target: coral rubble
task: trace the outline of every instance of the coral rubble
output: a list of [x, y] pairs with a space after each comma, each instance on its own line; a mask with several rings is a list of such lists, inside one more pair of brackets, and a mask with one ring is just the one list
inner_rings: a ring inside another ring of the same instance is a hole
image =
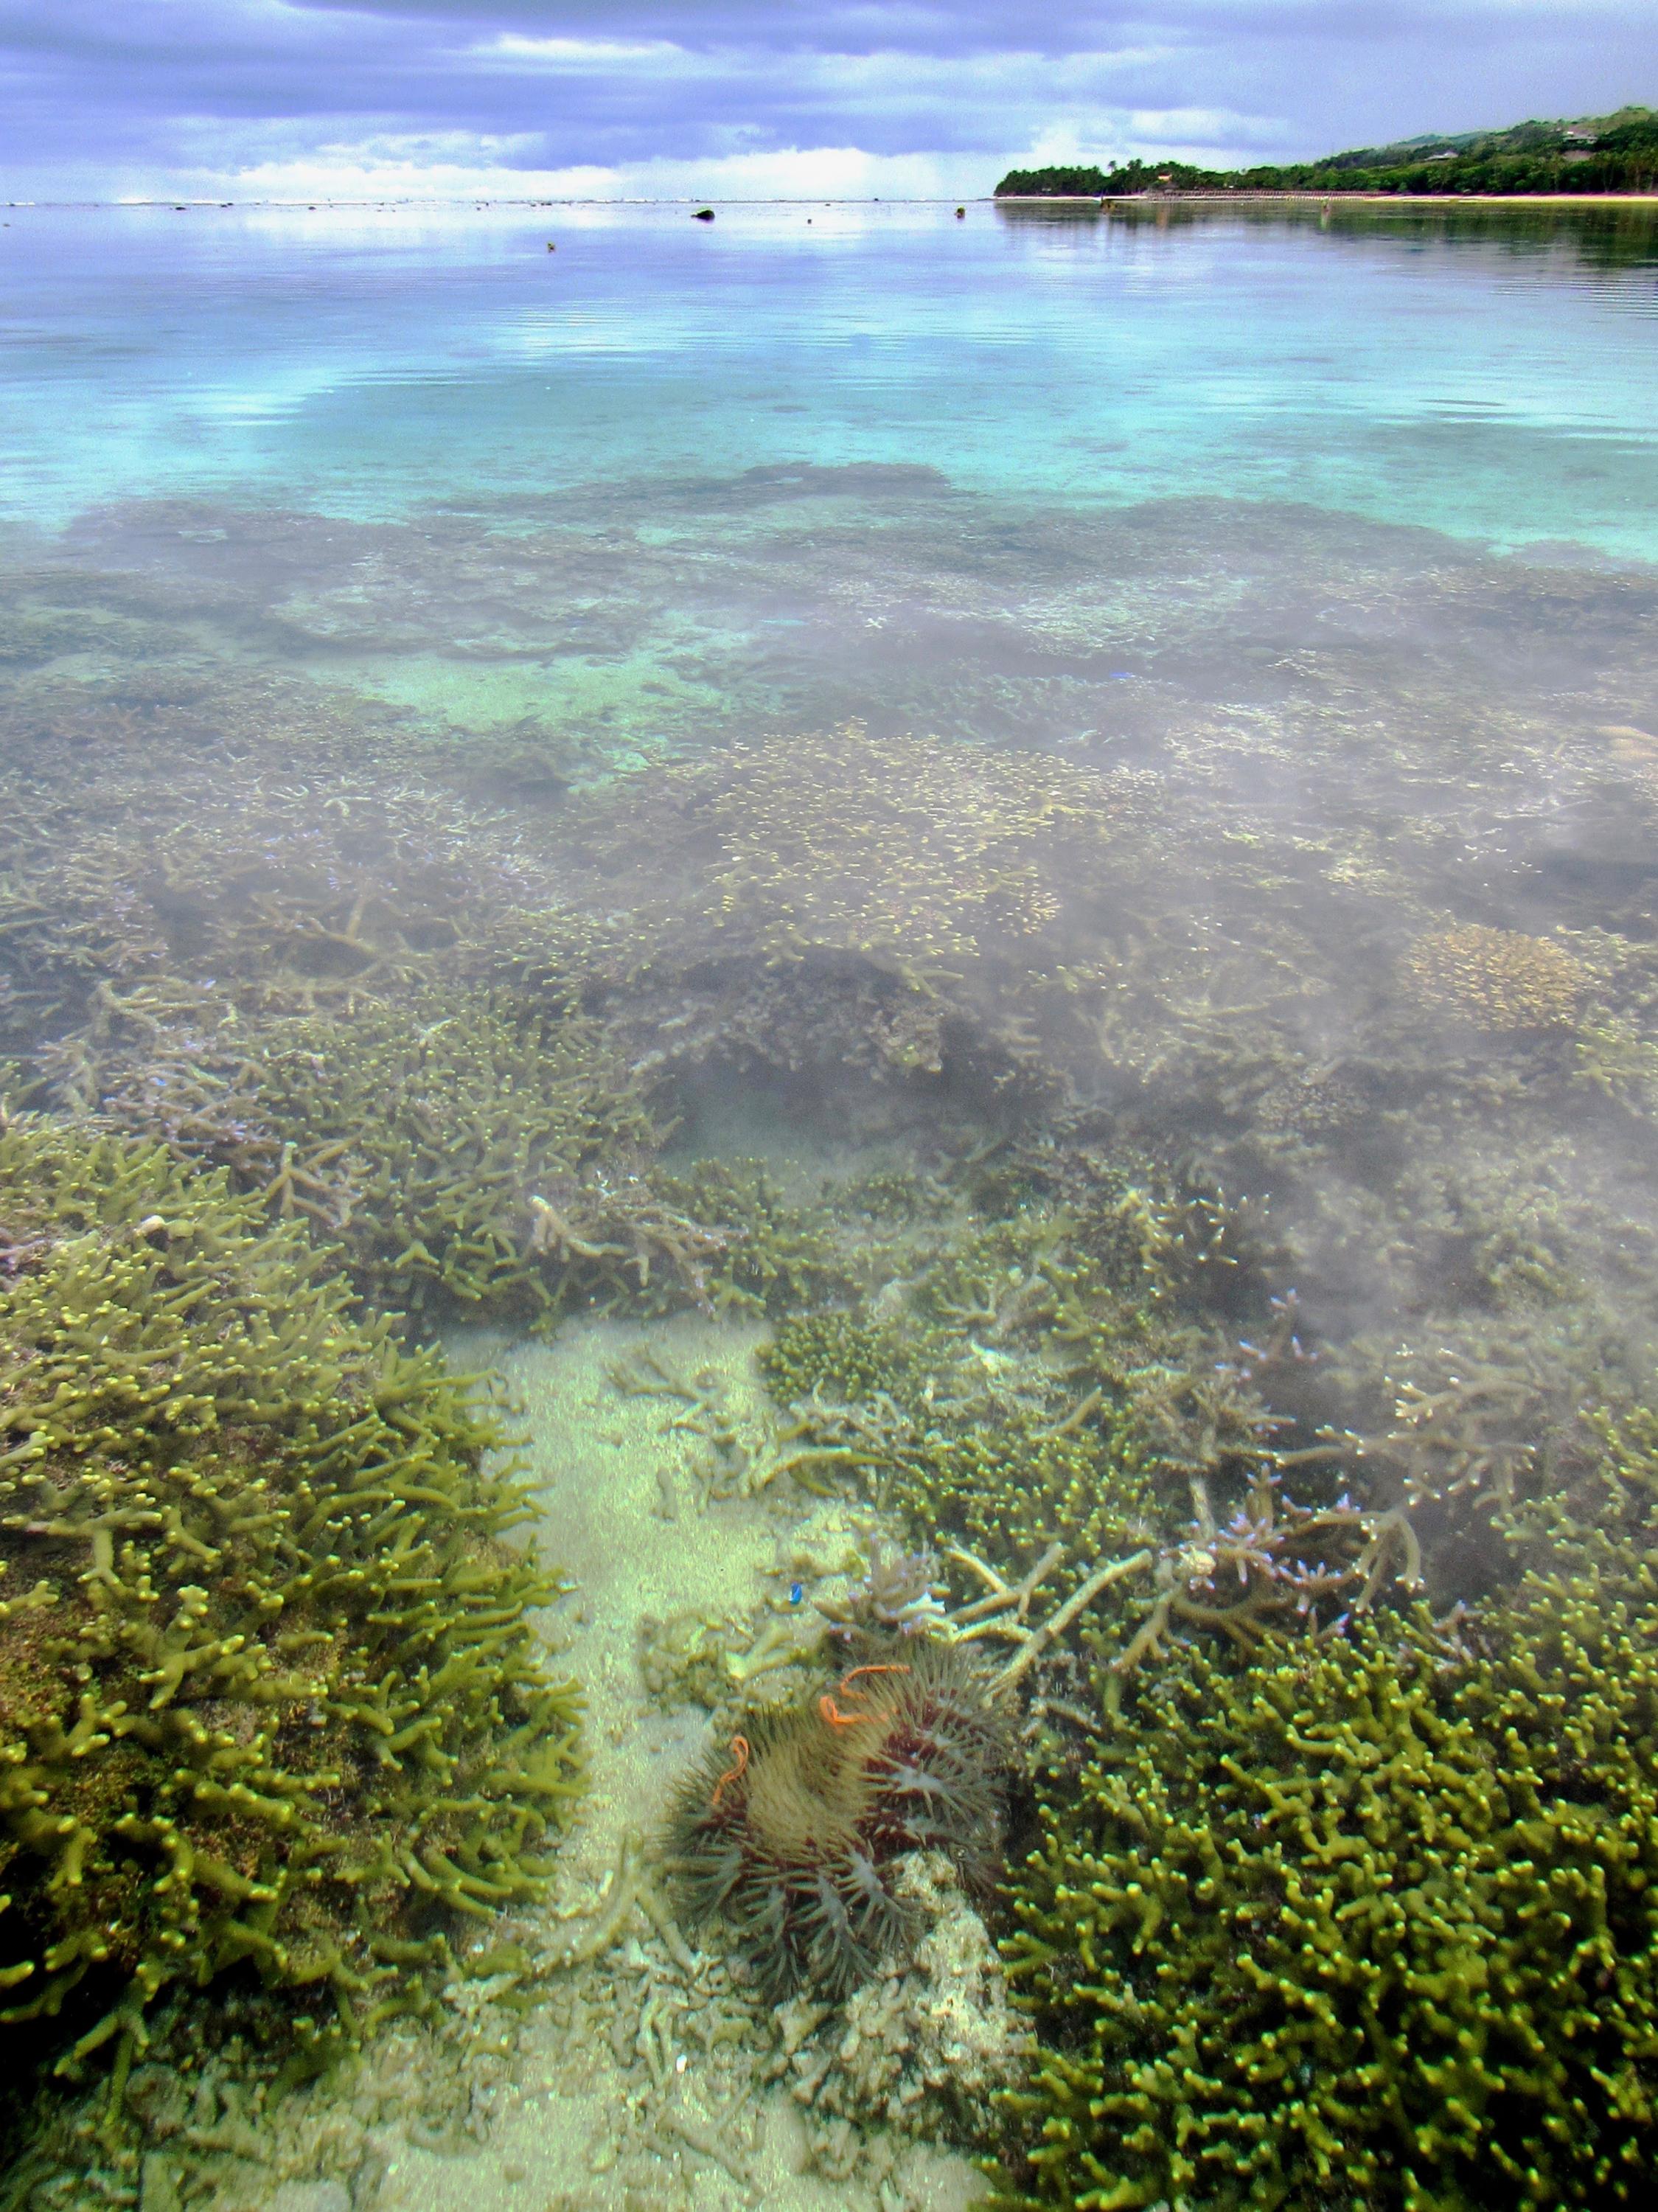
[[908, 1960], [860, 1986], [839, 2009], [805, 1993], [779, 2006], [775, 2015], [780, 2050], [770, 2069], [787, 2081], [793, 2098], [821, 2122], [882, 2123], [908, 2134], [982, 2140], [993, 2100], [1022, 2082], [1034, 2047], [1030, 2033], [1008, 2003], [1002, 1966], [981, 1917], [962, 1890], [948, 1857], [936, 1852], [915, 1854], [899, 1863], [894, 1884], [924, 1925]]

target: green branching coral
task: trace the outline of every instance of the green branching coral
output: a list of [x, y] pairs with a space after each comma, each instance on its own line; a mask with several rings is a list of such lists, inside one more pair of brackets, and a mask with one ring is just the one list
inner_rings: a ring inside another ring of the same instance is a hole
[[868, 1320], [839, 1309], [791, 1317], [779, 1326], [772, 1340], [756, 1354], [759, 1367], [774, 1396], [783, 1404], [815, 1396], [829, 1403], [856, 1403], [886, 1397], [906, 1407], [914, 1396], [925, 1376], [925, 1342], [917, 1343], [892, 1325]]
[[[1243, 1641], [1267, 1614], [1321, 1603], [1327, 1617], [1416, 1562], [1413, 1540], [1397, 1515], [1368, 1513], [1339, 1494], [1327, 1463], [1344, 1457], [1336, 1446], [1277, 1449], [1280, 1421], [1256, 1387], [1299, 1366], [1294, 1300], [1279, 1300], [1247, 1352], [1222, 1329], [1199, 1321], [1199, 1286], [1235, 1286], [1248, 1273], [1224, 1249], [1237, 1215], [1212, 1200], [1156, 1195], [1137, 1183], [1083, 1193], [1078, 1204], [1028, 1203], [1011, 1218], [938, 1231], [932, 1251], [913, 1251], [901, 1299], [890, 1280], [866, 1309], [791, 1316], [758, 1357], [796, 1435], [841, 1451], [878, 1503], [902, 1514], [915, 1541], [961, 1547], [1016, 1581], [1043, 1558], [1053, 1589], [1074, 1595], [1109, 1560], [1135, 1559], [1089, 1617], [1095, 1632], [1106, 1619], [1135, 1665], [1169, 1633], [1206, 1626]], [[1294, 1498], [1275, 1492], [1275, 1477], [1294, 1468]]]
[[342, 1248], [360, 1291], [376, 1305], [426, 1323], [476, 1309], [531, 1324], [549, 1322], [576, 1304], [659, 1311], [691, 1303], [716, 1310], [798, 1302], [847, 1281], [829, 1233], [784, 1200], [755, 1162], [698, 1162], [671, 1174], [656, 1161], [661, 1133], [635, 1077], [601, 1026], [557, 991], [459, 985], [361, 1005], [348, 1024], [328, 1014], [250, 1015], [159, 1001], [156, 992], [101, 990], [94, 1022], [61, 1048], [57, 1079], [30, 1092], [114, 1127], [160, 1138], [175, 1152], [230, 1168], [235, 1184]]
[[18, 1122], [0, 1132], [0, 2027], [63, 2020], [77, 2056], [118, 2034], [130, 2051], [156, 1992], [247, 1961], [270, 1984], [329, 1990], [348, 2021], [412, 1999], [381, 1987], [428, 1953], [443, 1908], [474, 1915], [536, 1893], [545, 1848], [580, 1787], [577, 1695], [543, 1672], [527, 1613], [554, 1585], [505, 1535], [520, 1516], [520, 1492], [482, 1462], [498, 1431], [432, 1356], [404, 1357], [380, 1325], [354, 1321], [347, 1285], [325, 1275], [298, 1224], [267, 1224], [258, 1197], [234, 1197], [223, 1176], [185, 1171], [160, 1148]]
[[654, 1204], [688, 1229], [694, 1224], [711, 1224], [697, 1287], [703, 1300], [720, 1312], [732, 1306], [753, 1311], [784, 1310], [845, 1291], [853, 1280], [847, 1261], [829, 1226], [787, 1200], [757, 1160], [698, 1160], [677, 1175], [659, 1168], [648, 1178]]
[[128, 994], [106, 994], [103, 1024], [82, 1046], [100, 1045], [91, 1091], [103, 1121], [161, 1138], [175, 1151], [229, 1167], [239, 1187], [258, 1192], [274, 1214], [301, 1218], [344, 1249], [360, 1288], [378, 1304], [422, 1317], [481, 1305], [535, 1320], [595, 1291], [647, 1284], [653, 1257], [660, 1276], [671, 1276], [671, 1228], [616, 1164], [647, 1158], [656, 1133], [635, 1085], [592, 1023], [562, 1003], [524, 1000], [507, 992], [459, 988], [361, 1006], [349, 1025], [319, 1014], [224, 1019], [202, 1030], [185, 1017], [146, 1021]]
[[935, 1428], [901, 1458], [888, 1493], [917, 1529], [950, 1535], [1007, 1569], [1029, 1564], [1055, 1542], [1065, 1545], [1067, 1557], [1057, 1586], [1080, 1582], [1099, 1559], [1137, 1549], [1151, 1532], [1155, 1505], [1150, 1486], [1132, 1467], [1114, 1461], [1110, 1444], [1095, 1431], [1052, 1435], [1053, 1425], [1013, 1410], [997, 1419], [979, 1419], [950, 1431]]
[[1327, 2207], [1432, 2212], [1643, 2202], [1658, 2144], [1658, 1583], [1626, 1569], [1533, 1580], [1474, 1652], [1415, 1619], [1361, 1621], [1345, 1639], [1271, 1641], [1249, 1664], [1209, 1648], [1146, 1680], [1129, 1727], [1043, 1809], [1045, 1837], [1021, 1884], [1009, 1965], [1046, 2042], [1037, 2087], [1015, 2102], [1035, 2136], [1023, 2183], [1003, 2200], [1029, 2207]]
[[536, 1196], [578, 1220], [595, 1206], [580, 1190], [582, 1171], [602, 1153], [650, 1142], [654, 1133], [641, 1101], [588, 1021], [563, 1009], [528, 1006], [504, 994], [452, 990], [398, 1006], [362, 1009], [347, 1032], [304, 1018], [269, 1030], [249, 1077], [250, 1108], [265, 1137], [256, 1157], [244, 1139], [236, 1164], [280, 1212], [303, 1213], [343, 1241], [360, 1283], [380, 1304], [409, 1310], [488, 1304], [536, 1316], [596, 1279], [579, 1245], [616, 1241], [595, 1225], [571, 1231], [578, 1249], [550, 1249], [537, 1231]]

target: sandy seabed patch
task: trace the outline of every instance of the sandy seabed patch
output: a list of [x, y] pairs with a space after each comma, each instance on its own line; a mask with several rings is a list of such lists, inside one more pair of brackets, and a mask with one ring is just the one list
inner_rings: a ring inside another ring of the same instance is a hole
[[[762, 1330], [684, 1316], [653, 1324], [601, 1321], [568, 1326], [552, 1344], [508, 1344], [478, 1334], [451, 1345], [457, 1365], [497, 1369], [522, 1411], [523, 1455], [541, 1514], [534, 1540], [573, 1585], [546, 1620], [550, 1643], [583, 1684], [586, 1698], [591, 1786], [562, 1851], [555, 1903], [503, 1930], [480, 1924], [477, 1944], [494, 1948], [506, 1935], [532, 1957], [559, 1949], [581, 1916], [604, 1905], [629, 1837], [652, 1837], [678, 1774], [704, 1746], [708, 1717], [696, 1705], [666, 1710], [647, 1692], [638, 1662], [642, 1627], [681, 1613], [786, 1615], [800, 1558], [828, 1559], [848, 1545], [862, 1516], [778, 1486], [756, 1496], [703, 1498], [685, 1400], [620, 1391], [611, 1376], [646, 1350], [668, 1371], [714, 1383], [736, 1425], [764, 1429], [764, 1394], [752, 1358]], [[386, 2157], [374, 2202], [416, 2212], [642, 2212], [645, 2207], [778, 2207], [778, 2212], [964, 2212], [985, 2187], [965, 2156], [878, 2127], [865, 2133], [813, 2124], [782, 2081], [762, 2078], [777, 2047], [768, 2021], [755, 2021], [723, 1970], [696, 1950], [688, 1975], [638, 1914], [631, 1933], [590, 1965], [562, 1973], [550, 2001], [525, 2014], [510, 2054], [491, 2052], [481, 2031], [477, 2081], [462, 2137], [433, 2148], [409, 2137]], [[283, 2201], [278, 2212], [346, 2212], [343, 2204]]]

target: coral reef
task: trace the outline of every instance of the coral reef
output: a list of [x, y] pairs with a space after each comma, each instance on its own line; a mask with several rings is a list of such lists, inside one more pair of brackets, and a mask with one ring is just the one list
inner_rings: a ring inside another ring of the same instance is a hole
[[1648, 1570], [1625, 1559], [1533, 1581], [1469, 1643], [1427, 1619], [1355, 1624], [1345, 1637], [1270, 1641], [1248, 1663], [1198, 1649], [1145, 1684], [1123, 1731], [1044, 1806], [1044, 1841], [1021, 1878], [1008, 1971], [1044, 2039], [1038, 2086], [1013, 2100], [1031, 2130], [1025, 2181], [1003, 2198], [1023, 2205], [1258, 2207], [1327, 2203], [1473, 2208], [1637, 2203], [1653, 2158], [1658, 2008], [1649, 1899], [1658, 1865], [1658, 1601]]
[[[580, 1310], [764, 1314], [773, 1415], [646, 1353], [617, 1382], [665, 1401], [664, 1522], [758, 1507], [781, 1528], [812, 1491], [866, 1518], [825, 1589], [802, 1566], [762, 1608], [660, 1605], [637, 1648], [653, 1697], [711, 1706], [722, 1743], [680, 1804], [692, 1903], [731, 1923], [732, 1983], [719, 1964], [604, 1962], [612, 2039], [660, 2133], [719, 2166], [746, 2154], [673, 2094], [677, 2036], [732, 2051], [761, 1989], [862, 1984], [794, 2055], [859, 2033], [812, 2105], [828, 2130], [892, 2105], [944, 2118], [908, 1837], [945, 1760], [878, 1841], [799, 1810], [819, 1784], [865, 1802], [898, 1665], [948, 1668], [999, 1759], [1016, 1734], [1045, 1776], [1044, 1855], [1021, 1879], [1046, 2077], [1011, 2117], [1048, 2138], [1020, 2185], [1045, 2203], [1615, 2203], [1651, 2085], [1640, 1947], [1650, 1598], [1570, 1532], [1652, 1486], [1651, 1436], [1631, 1411], [1658, 1346], [1658, 980], [1645, 738], [1651, 595], [1643, 582], [1436, 550], [1432, 574], [1262, 513], [1260, 571], [1235, 569], [1236, 515], [1146, 509], [1135, 550], [1031, 514], [1011, 538], [956, 493], [940, 567], [934, 484], [765, 471], [694, 493], [699, 532], [723, 498], [751, 536], [720, 553], [765, 598], [769, 647], [749, 665], [635, 653], [641, 577], [679, 593], [684, 543], [515, 517], [510, 562], [457, 514], [396, 538], [284, 517], [168, 513], [131, 574], [21, 576], [0, 678], [0, 1043], [9, 1096], [62, 1115], [99, 1177], [148, 1176], [152, 1195], [64, 1229], [24, 1194], [0, 1204], [0, 1284], [26, 1398], [72, 1353], [125, 1378], [37, 1462], [34, 1409], [0, 1441], [1, 1650], [64, 1692], [4, 1864], [12, 2007], [84, 1964], [61, 2032], [138, 2031], [142, 1978], [246, 1960], [354, 2008], [424, 2008], [443, 1914], [536, 1880], [535, 1828], [574, 1782], [568, 1698], [525, 1671], [529, 1568], [498, 1544], [512, 1501], [477, 1471], [484, 1416], [392, 1342], [465, 1316], [534, 1328]], [[534, 646], [481, 736], [306, 682], [210, 635], [426, 655], [436, 608], [469, 665]], [[835, 621], [888, 624], [878, 686], [770, 623], [781, 589]], [[1582, 666], [1585, 726], [1488, 650], [1494, 623]], [[883, 503], [878, 578], [828, 510], [849, 490]], [[745, 1858], [768, 1769], [796, 1825]], [[256, 604], [220, 547], [298, 568]], [[795, 1171], [802, 1132], [851, 1178], [821, 1188]], [[771, 1879], [821, 1829], [829, 1880]], [[1404, 657], [1376, 637], [1429, 612], [1434, 650]], [[167, 1153], [91, 1149], [91, 1132], [154, 1138]], [[649, 669], [629, 738], [604, 719]], [[176, 1223], [235, 1222], [208, 1255]], [[39, 1823], [84, 1828], [78, 1863]], [[831, 1650], [841, 1673], [785, 1705]], [[1425, 1585], [1441, 1628], [1400, 1607]], [[817, 732], [731, 745], [733, 729]]]
[[[1424, 1583], [1423, 1552], [1388, 1460], [1384, 1482], [1363, 1437], [1313, 1438], [1304, 1414], [1271, 1411], [1264, 1389], [1305, 1400], [1305, 1370], [1315, 1364], [1299, 1340], [1297, 1301], [1267, 1297], [1254, 1340], [1223, 1333], [1200, 1316], [1211, 1287], [1242, 1304], [1254, 1267], [1240, 1214], [1212, 1200], [1100, 1177], [1072, 1203], [1025, 1203], [1017, 1219], [948, 1234], [896, 1298], [890, 1283], [878, 1294], [879, 1317], [838, 1310], [789, 1320], [759, 1358], [774, 1391], [787, 1392], [786, 1437], [804, 1438], [935, 1549], [888, 1559], [875, 1542], [863, 1582], [816, 1604], [839, 1632], [926, 1626], [960, 1644], [987, 1639], [1014, 1644], [996, 1679], [1007, 1690], [1026, 1680], [1046, 1712], [1072, 1662], [1062, 1640], [1071, 1631], [1109, 1666], [1106, 1704], [1114, 1711], [1128, 1677], [1197, 1633], [1248, 1648], [1277, 1626], [1316, 1628]], [[1071, 1179], [1048, 1163], [1049, 1182]]]
[[[1440, 1244], [1414, 1237], [1445, 1163], [1460, 1176], [1498, 1130], [1527, 1186], [1549, 1173], [1543, 1139], [1564, 1115], [1647, 1112], [1658, 995], [1638, 942], [1577, 900], [1552, 934], [1443, 922], [1445, 855], [1512, 772], [1515, 733], [1492, 723], [1448, 781], [1432, 750], [1347, 707], [1335, 722], [1200, 715], [1169, 743], [1162, 778], [1026, 752], [843, 729], [600, 778], [598, 750], [544, 719], [479, 738], [285, 679], [195, 661], [125, 667], [118, 683], [34, 678], [0, 708], [6, 824], [0, 848], [0, 1048], [25, 1061], [15, 1096], [197, 1146], [220, 1111], [249, 1127], [279, 1200], [337, 1217], [350, 1204], [364, 1289], [422, 1322], [479, 1303], [513, 1318], [583, 1302], [762, 1301], [774, 1315], [824, 1295], [827, 1282], [750, 1262], [780, 1221], [750, 1231], [734, 1192], [695, 1205], [659, 1189], [653, 1141], [697, 1081], [764, 1090], [785, 1114], [925, 1118], [930, 1138], [1012, 1133], [1038, 1183], [1042, 1146], [1114, 1157], [1199, 1140], [1210, 1182], [1272, 1192], [1296, 1257], [1283, 1268], [1340, 1335], [1339, 1300], [1448, 1323]], [[317, 1119], [292, 1050], [319, 1054], [328, 1085], [349, 1089], [360, 1045], [382, 1075], [402, 1037], [428, 1079], [432, 1112], [461, 1152], [453, 1179], [426, 1160], [418, 1127], [399, 1140], [433, 1206], [361, 1196], [285, 1121]], [[1433, 832], [1235, 820], [1222, 787], [1243, 753], [1271, 775], [1351, 775], [1372, 798], [1411, 777]], [[523, 1056], [538, 1033], [588, 1074], [586, 1172], [483, 1188], [545, 1099]], [[1118, 1226], [1184, 1268], [1203, 1249], [1224, 1268], [1228, 1240], [1140, 1178], [1151, 1209]], [[1608, 1171], [1558, 1245], [1558, 1279], [1604, 1276], [1619, 1176]], [[869, 1227], [892, 1246], [938, 1220], [936, 1157], [890, 1209]], [[1044, 1293], [980, 1279], [950, 1299], [1018, 1332], [1017, 1306]], [[1473, 1020], [1424, 1021], [1482, 962], [1503, 981]], [[481, 1145], [449, 1126], [466, 1108], [461, 1031], [477, 1035]], [[271, 1083], [266, 1114], [241, 1073], [277, 1057], [294, 1084]], [[1572, 767], [1592, 816], [1606, 750]], [[1083, 1143], [1063, 1128], [1073, 1098], [1100, 1102]], [[1008, 1158], [986, 1164], [981, 1185], [1017, 1180]], [[523, 786], [490, 765], [525, 753]]]
[[1407, 981], [1424, 1006], [1458, 1016], [1488, 1031], [1502, 1032], [1572, 1027], [1589, 979], [1584, 967], [1564, 946], [1549, 939], [1475, 924], [1426, 934], [1414, 942], [1404, 963]]
[[646, 1287], [653, 1257], [667, 1273], [693, 1231], [624, 1188], [621, 1163], [649, 1155], [655, 1133], [635, 1088], [607, 1053], [594, 1024], [567, 1008], [524, 1004], [499, 993], [459, 989], [359, 1006], [347, 1030], [317, 1013], [236, 1019], [210, 1029], [148, 1018], [131, 994], [106, 994], [77, 1063], [90, 1079], [80, 1103], [104, 1125], [161, 1137], [176, 1153], [227, 1167], [279, 1218], [301, 1217], [342, 1250], [364, 1293], [415, 1318], [478, 1305], [534, 1319], [605, 1288]]
[[1077, 855], [1101, 852], [1118, 805], [1112, 780], [1060, 762], [912, 737], [884, 742], [852, 724], [829, 734], [764, 739], [707, 763], [631, 778], [620, 794], [604, 794], [574, 830], [590, 848], [635, 870], [647, 857], [659, 881], [677, 866], [689, 875], [682, 911], [700, 917], [722, 939], [779, 957], [823, 946], [897, 961], [912, 975], [1044, 933], [1057, 918]]
[[143, 2040], [145, 2008], [166, 1985], [250, 1965], [270, 1982], [327, 1996], [349, 2030], [419, 1999], [416, 1968], [442, 1950], [443, 1909], [472, 1916], [537, 1893], [545, 1853], [580, 1787], [576, 1690], [543, 1672], [527, 1613], [556, 1583], [504, 1539], [523, 1513], [512, 1480], [483, 1467], [498, 1425], [434, 1357], [396, 1351], [384, 1322], [361, 1322], [295, 1224], [266, 1224], [258, 1198], [233, 1196], [223, 1176], [186, 1172], [159, 1146], [80, 1135], [24, 1120], [0, 1133], [0, 2022], [91, 2051], [114, 2035], [126, 2057]]
[[802, 1705], [746, 1712], [727, 1746], [711, 1751], [680, 1786], [664, 1850], [676, 1897], [692, 1926], [720, 1919], [764, 1993], [780, 1996], [803, 1987], [831, 2000], [844, 1996], [915, 1940], [916, 1911], [896, 1876], [898, 1862], [916, 1850], [941, 1850], [969, 1890], [983, 1891], [999, 1874], [1011, 1750], [981, 1672], [952, 1648], [918, 1637], [866, 1641], [866, 1655]]
[[86, 1027], [42, 1056], [46, 1073], [31, 1091], [110, 1128], [159, 1137], [178, 1155], [228, 1167], [239, 1188], [258, 1192], [278, 1218], [303, 1217], [319, 1237], [339, 1245], [363, 1294], [420, 1324], [470, 1309], [543, 1325], [575, 1304], [761, 1308], [845, 1285], [845, 1270], [822, 1230], [780, 1198], [757, 1163], [698, 1161], [677, 1174], [656, 1165], [661, 1128], [600, 1025], [555, 993], [427, 986], [357, 1006], [348, 1025], [324, 1012], [244, 1015], [193, 999], [169, 1004], [151, 989], [100, 988]]

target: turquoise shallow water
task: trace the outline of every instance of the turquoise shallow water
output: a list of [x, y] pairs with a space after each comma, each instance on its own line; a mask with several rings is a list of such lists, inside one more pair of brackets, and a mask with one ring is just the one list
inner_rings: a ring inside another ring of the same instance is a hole
[[358, 515], [402, 513], [423, 501], [793, 463], [926, 465], [977, 493], [1091, 503], [1209, 495], [1295, 501], [1508, 544], [1555, 538], [1626, 556], [1658, 555], [1658, 441], [1650, 400], [1658, 308], [1658, 229], [1638, 212], [1185, 220], [1009, 212], [975, 204], [963, 222], [939, 206], [730, 206], [701, 226], [682, 208], [12, 210], [0, 240], [0, 495], [11, 519], [55, 523], [112, 497], [222, 496]]

